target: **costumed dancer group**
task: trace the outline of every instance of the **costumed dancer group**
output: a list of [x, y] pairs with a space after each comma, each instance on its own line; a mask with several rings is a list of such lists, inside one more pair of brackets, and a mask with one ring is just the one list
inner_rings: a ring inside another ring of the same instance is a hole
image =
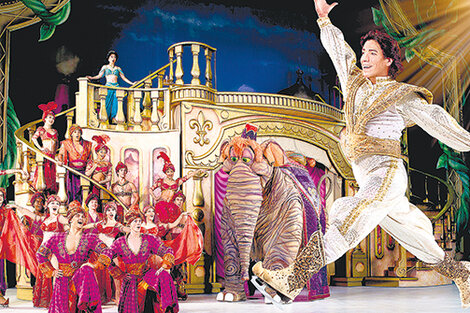
[[[101, 211], [100, 187], [93, 186], [82, 208], [82, 193], [79, 176], [68, 171], [66, 184], [69, 201], [65, 216], [58, 213], [62, 202], [57, 194], [55, 163], [51, 161], [45, 167], [46, 192], [36, 192], [30, 199], [32, 209], [13, 204], [6, 205], [6, 190], [0, 187], [0, 306], [8, 306], [9, 300], [4, 297], [6, 286], [4, 268], [4, 259], [23, 266], [32, 273], [34, 307], [49, 308], [49, 312], [101, 312], [101, 305], [113, 301], [117, 303], [119, 312], [144, 312], [147, 291], [151, 290], [152, 306], [151, 310], [157, 312], [179, 312], [178, 299], [186, 300], [185, 284], [186, 280], [186, 263], [195, 264], [201, 255], [203, 247], [202, 233], [191, 217], [183, 209], [185, 198], [180, 186], [193, 176], [195, 171], [182, 178], [173, 179], [175, 168], [166, 154], [162, 151], [160, 155], [164, 162], [163, 170], [165, 177], [157, 180], [151, 191], [160, 190], [160, 197], [154, 196], [155, 206], [146, 206], [142, 212], [139, 208], [139, 196], [132, 198], [134, 188], [120, 190], [124, 193], [116, 196], [130, 207], [125, 208], [113, 201], [108, 201]], [[93, 158], [92, 143], [82, 138], [82, 129], [77, 125], [72, 125], [69, 130], [70, 138], [63, 141], [56, 157], [58, 142], [57, 131], [53, 129], [55, 102], [39, 106], [43, 111], [44, 126], [38, 128], [33, 137], [34, 144], [51, 159], [56, 159], [59, 165], [64, 165], [92, 177], [101, 185], [107, 187], [112, 178], [112, 165], [108, 160], [108, 136], [94, 136], [96, 159]], [[27, 173], [13, 169], [0, 172], [3, 176], [18, 173], [27, 177]], [[127, 166], [120, 161], [114, 170], [127, 174]], [[30, 181], [31, 189], [36, 186], [38, 175], [36, 170]], [[132, 183], [126, 180], [125, 186]]]
[[364, 35], [361, 40], [362, 52], [360, 60], [362, 69], [356, 67], [356, 55], [345, 41], [342, 32], [330, 22], [328, 14], [337, 3], [329, 4], [324, 0], [315, 0], [315, 7], [319, 20], [321, 42], [329, 55], [338, 74], [345, 101], [346, 130], [342, 137], [342, 148], [351, 163], [360, 190], [354, 196], [337, 199], [329, 211], [329, 226], [323, 238], [313, 237], [289, 267], [276, 271], [264, 269], [260, 261], [253, 268], [254, 274], [290, 299], [294, 299], [300, 292], [310, 277], [325, 265], [335, 261], [345, 253], [359, 244], [378, 224], [401, 245], [421, 260], [429, 264], [439, 273], [454, 280], [460, 292], [462, 307], [470, 307], [470, 262], [456, 261], [439, 247], [434, 238], [431, 222], [418, 208], [408, 202], [405, 193], [407, 186], [407, 172], [401, 159], [400, 138], [403, 129], [415, 124], [440, 141], [458, 151], [470, 151], [470, 134], [464, 129], [440, 106], [432, 104], [432, 94], [426, 89], [395, 81], [396, 74], [402, 69], [399, 46], [388, 34], [375, 30]]

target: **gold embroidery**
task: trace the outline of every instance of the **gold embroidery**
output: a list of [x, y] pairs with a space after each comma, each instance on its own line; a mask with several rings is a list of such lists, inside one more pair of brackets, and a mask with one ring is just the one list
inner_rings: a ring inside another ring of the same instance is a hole
[[396, 140], [386, 139], [382, 139], [363, 135], [351, 134], [347, 134], [342, 143], [342, 148], [345, 155], [349, 160], [354, 161], [365, 155], [385, 155], [394, 157], [399, 158], [401, 157], [401, 149], [400, 142]]
[[[345, 107], [344, 109], [347, 127], [346, 135], [342, 143], [345, 155], [349, 160], [354, 161], [365, 155], [386, 155], [394, 157], [401, 157], [401, 151], [400, 142], [396, 140], [383, 139], [365, 136], [366, 124], [374, 117], [399, 101], [409, 93], [414, 92], [421, 94], [428, 102], [432, 102], [432, 95], [427, 89], [397, 82], [391, 82], [390, 84], [370, 106], [366, 109], [364, 113], [359, 115], [355, 122], [354, 106], [356, 95], [360, 87], [366, 83], [366, 78], [362, 75], [362, 71], [356, 68], [351, 73], [351, 80], [347, 87], [348, 92]], [[365, 102], [369, 97], [364, 97]]]
[[327, 26], [327, 25], [332, 24], [329, 18], [330, 17], [322, 17], [317, 19], [317, 22], [320, 28]]
[[446, 253], [444, 260], [434, 265], [432, 265], [435, 271], [447, 277], [452, 279], [455, 283], [459, 290], [460, 294], [461, 303], [464, 308], [470, 306], [470, 285], [469, 281], [470, 275], [470, 263], [466, 261], [457, 261], [453, 259], [450, 255]]
[[339, 232], [346, 238], [347, 231], [351, 226], [357, 219], [364, 210], [366, 208], [374, 202], [378, 201], [382, 201], [387, 191], [390, 186], [396, 170], [398, 167], [398, 161], [394, 160], [390, 166], [380, 187], [374, 198], [370, 199], [369, 198], [361, 200], [358, 204], [349, 214], [340, 227], [338, 227]]
[[72, 277], [75, 272], [79, 266], [77, 263], [59, 263], [59, 269], [62, 270], [64, 278], [65, 277]]
[[125, 264], [127, 274], [128, 273], [137, 276], [142, 276], [143, 273], [145, 269], [146, 265], [145, 263], [132, 263], [128, 264]]

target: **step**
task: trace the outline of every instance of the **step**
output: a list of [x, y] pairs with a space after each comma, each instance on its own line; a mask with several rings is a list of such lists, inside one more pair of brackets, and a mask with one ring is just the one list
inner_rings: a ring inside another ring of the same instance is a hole
[[419, 278], [411, 277], [406, 277], [402, 278], [396, 277], [365, 277], [363, 281], [364, 286], [368, 286], [387, 287], [399, 287], [400, 283], [400, 281], [417, 281], [418, 279]]

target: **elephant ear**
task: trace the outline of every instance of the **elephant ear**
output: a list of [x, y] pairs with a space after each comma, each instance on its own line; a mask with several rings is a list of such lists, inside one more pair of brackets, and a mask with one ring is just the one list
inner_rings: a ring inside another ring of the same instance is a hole
[[270, 165], [275, 166], [281, 166], [287, 163], [287, 158], [284, 151], [279, 144], [274, 141], [270, 140], [263, 142], [262, 147], [264, 157], [265, 157]]
[[222, 142], [220, 150], [219, 163], [222, 163], [229, 155], [230, 147], [231, 147], [229, 138], [227, 139]]

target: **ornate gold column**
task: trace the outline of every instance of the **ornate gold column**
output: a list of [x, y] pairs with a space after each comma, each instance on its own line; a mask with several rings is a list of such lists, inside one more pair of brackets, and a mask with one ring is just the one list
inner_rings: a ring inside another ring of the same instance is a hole
[[136, 90], [134, 92], [133, 90], [134, 100], [134, 117], [133, 115], [134, 130], [141, 131], [143, 130], [142, 125], [142, 118], [140, 109], [140, 105], [142, 97], [142, 91]]
[[193, 44], [191, 45], [191, 49], [193, 56], [193, 64], [191, 72], [191, 74], [193, 77], [191, 83], [193, 85], [200, 85], [200, 80], [199, 78], [200, 74], [199, 63], [198, 58], [200, 50], [200, 46], [197, 44]]
[[[188, 283], [186, 286], [188, 293], [195, 293], [216, 292], [220, 291], [221, 284], [216, 282], [215, 264], [211, 257], [203, 251], [201, 257], [195, 265], [188, 264]], [[207, 172], [202, 174], [193, 176], [194, 186], [192, 204], [194, 208], [191, 215], [203, 234], [205, 234], [205, 225], [204, 220], [205, 216], [203, 211], [205, 205], [202, 184], [203, 179], [208, 176]]]
[[182, 45], [178, 45], [173, 49], [175, 49], [176, 59], [176, 67], [175, 72], [176, 84], [184, 84], [184, 82], [182, 78], [184, 74], [183, 70], [182, 61], [183, 47]]
[[118, 105], [117, 115], [116, 115], [115, 119], [117, 124], [116, 126], [116, 130], [125, 130], [127, 129], [126, 120], [124, 115], [123, 106], [123, 100], [125, 95], [125, 91], [120, 89], [118, 89], [117, 91], [116, 89], [116, 94]]
[[99, 128], [104, 129], [108, 129], [109, 124], [108, 120], [108, 116], [106, 108], [106, 100], [108, 89], [104, 87], [100, 87], [99, 90], [100, 105], [99, 120], [100, 121]]

